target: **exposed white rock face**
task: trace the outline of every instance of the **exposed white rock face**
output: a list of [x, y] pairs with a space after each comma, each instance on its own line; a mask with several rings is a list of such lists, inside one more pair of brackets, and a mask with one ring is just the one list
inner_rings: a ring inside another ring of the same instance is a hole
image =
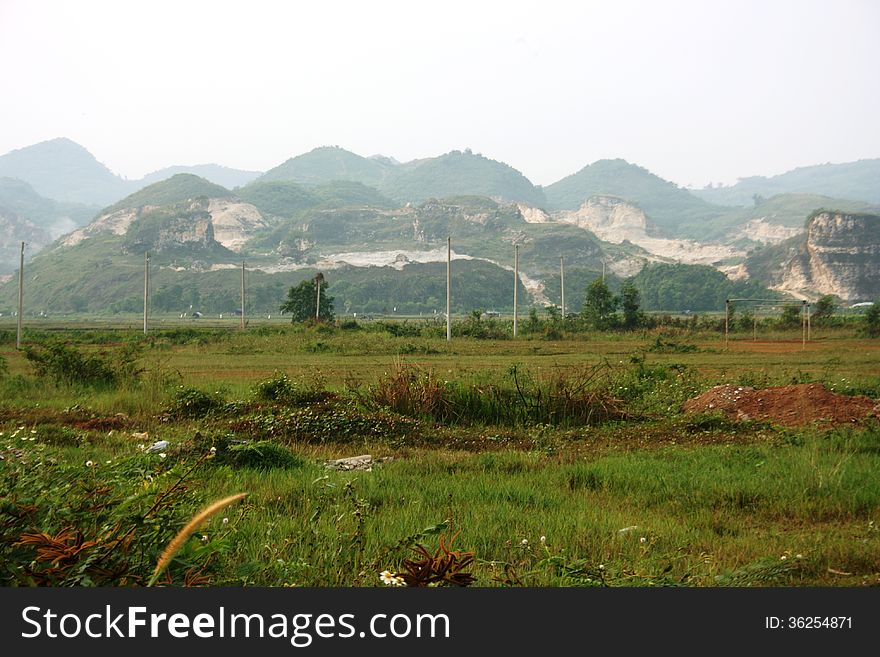
[[835, 295], [848, 302], [872, 301], [880, 295], [880, 216], [864, 214], [848, 214], [836, 212], [824, 212], [813, 217], [807, 228], [806, 240], [802, 248], [784, 267], [782, 281], [777, 289], [798, 294], [807, 298], [814, 298], [827, 294]]
[[[212, 238], [228, 249], [237, 252], [256, 231], [267, 226], [266, 222], [256, 207], [233, 197], [195, 200], [175, 206], [183, 213], [204, 212], [193, 225], [193, 235], [189, 234], [176, 225], [165, 238], [173, 239], [172, 234], [179, 234], [182, 242], [203, 241], [206, 228], [202, 219], [207, 218], [212, 225]], [[127, 208], [103, 215], [88, 225], [71, 233], [61, 241], [63, 246], [73, 246], [88, 238], [107, 231], [116, 235], [124, 235], [135, 220], [144, 214], [161, 208], [154, 206], [145, 206], [140, 208]]]
[[517, 204], [517, 208], [526, 223], [554, 223], [554, 219], [547, 213], [539, 208], [535, 208], [521, 204]]
[[561, 212], [556, 215], [559, 220], [576, 225], [592, 232], [602, 240], [618, 244], [626, 240], [635, 243], [646, 236], [647, 219], [643, 211], [634, 205], [618, 198], [606, 196], [593, 196], [582, 204], [578, 210], [573, 212]]
[[210, 199], [207, 208], [212, 220], [214, 233], [214, 239], [225, 247], [235, 252], [240, 251], [243, 246], [254, 234], [257, 230], [267, 227], [266, 223], [259, 211], [252, 205], [233, 198], [227, 199]]
[[143, 212], [148, 212], [155, 209], [155, 206], [145, 206], [141, 208], [127, 208], [103, 215], [86, 226], [74, 231], [64, 238], [61, 243], [64, 246], [74, 246], [86, 239], [97, 235], [103, 232], [108, 232], [118, 235], [124, 235], [133, 221]]
[[[589, 199], [576, 211], [561, 211], [551, 215], [556, 221], [570, 223], [592, 232], [605, 241], [618, 244], [627, 241], [642, 248], [657, 258], [690, 264], [699, 264], [720, 267], [726, 261], [743, 258], [746, 254], [743, 250], [720, 244], [704, 244], [691, 240], [670, 239], [655, 237], [647, 234], [647, 217], [640, 208], [620, 198], [607, 196], [594, 196]], [[620, 267], [622, 271], [633, 271], [633, 262]]]
[[744, 225], [738, 228], [727, 237], [732, 241], [744, 238], [755, 242], [759, 242], [765, 244], [775, 244], [795, 236], [804, 232], [804, 228], [780, 225], [771, 223], [763, 218], [760, 218], [751, 220]]

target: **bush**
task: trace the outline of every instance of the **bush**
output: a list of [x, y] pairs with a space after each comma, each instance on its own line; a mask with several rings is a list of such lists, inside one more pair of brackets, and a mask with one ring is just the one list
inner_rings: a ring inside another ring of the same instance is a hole
[[219, 391], [213, 394], [194, 388], [180, 386], [174, 390], [171, 406], [168, 411], [171, 416], [197, 418], [203, 417], [223, 407], [225, 401]]
[[255, 394], [258, 400], [271, 401], [297, 405], [315, 403], [326, 400], [332, 394], [292, 381], [285, 373], [276, 371], [272, 378], [260, 382], [255, 385]]
[[215, 462], [219, 465], [228, 465], [232, 467], [238, 467], [258, 469], [272, 469], [277, 468], [286, 469], [302, 467], [305, 463], [303, 459], [284, 447], [270, 441], [264, 440], [256, 442], [232, 443], [216, 451]]
[[51, 343], [42, 347], [25, 347], [25, 356], [34, 366], [36, 375], [41, 378], [51, 378], [59, 385], [114, 386], [132, 384], [138, 380], [142, 371], [136, 362], [140, 354], [140, 348], [132, 342], [114, 352], [100, 352], [87, 354], [71, 346], [60, 343]]

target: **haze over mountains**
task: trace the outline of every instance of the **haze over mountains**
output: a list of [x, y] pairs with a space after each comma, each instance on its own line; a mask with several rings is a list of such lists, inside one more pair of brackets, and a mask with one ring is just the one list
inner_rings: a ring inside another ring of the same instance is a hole
[[[855, 232], [828, 237], [836, 217], [873, 216], [880, 201], [880, 159], [805, 167], [773, 178], [749, 177], [732, 186], [690, 191], [621, 159], [597, 161], [547, 187], [535, 186], [515, 168], [466, 149], [405, 163], [383, 156], [364, 157], [335, 146], [322, 147], [291, 158], [264, 173], [237, 170], [214, 164], [169, 167], [136, 181], [125, 180], [100, 163], [84, 148], [67, 139], [55, 139], [0, 156], [0, 274], [16, 269], [19, 241], [29, 242], [28, 256], [65, 233], [52, 247], [52, 259], [37, 257], [30, 270], [40, 278], [31, 291], [42, 303], [67, 310], [136, 307], [136, 276], [109, 276], [114, 267], [131, 268], [131, 257], [149, 251], [155, 255], [167, 308], [193, 297], [213, 309], [234, 307], [226, 278], [244, 255], [259, 272], [254, 297], [271, 309], [275, 295], [294, 279], [335, 268], [339, 293], [349, 308], [405, 305], [423, 312], [440, 304], [428, 272], [444, 257], [445, 236], [452, 234], [458, 259], [486, 282], [503, 280], [513, 243], [521, 245], [521, 282], [533, 303], [551, 303], [560, 255], [572, 269], [572, 280], [607, 267], [620, 276], [633, 275], [650, 262], [708, 265], [736, 278], [810, 296], [831, 285], [839, 296], [880, 293], [880, 263], [867, 251], [853, 256], [859, 267], [838, 278], [809, 272], [822, 263], [803, 254], [810, 244], [866, 240], [859, 234], [880, 227], [873, 219], [859, 220]], [[770, 271], [754, 253], [804, 234], [808, 218], [821, 208], [834, 211], [824, 223], [822, 240], [805, 243], [793, 265]], [[505, 308], [507, 292], [501, 284], [496, 293], [480, 301]], [[401, 301], [377, 299], [391, 290], [414, 296]], [[0, 290], [0, 304], [9, 293], [8, 285]], [[833, 267], [849, 266], [838, 257]], [[376, 277], [387, 281], [377, 289]]]

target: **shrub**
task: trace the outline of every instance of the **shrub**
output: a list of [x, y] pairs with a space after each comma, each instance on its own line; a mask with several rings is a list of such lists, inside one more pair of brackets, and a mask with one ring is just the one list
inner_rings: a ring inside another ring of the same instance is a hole
[[212, 394], [195, 388], [180, 386], [173, 393], [171, 405], [168, 411], [171, 416], [196, 418], [203, 417], [223, 407], [225, 401], [219, 391]]
[[225, 464], [234, 467], [240, 467], [258, 469], [268, 469], [279, 468], [286, 469], [302, 467], [305, 463], [303, 459], [284, 447], [270, 441], [264, 440], [255, 442], [231, 443], [224, 448], [217, 450], [215, 461], [218, 465]]
[[102, 351], [91, 354], [87, 354], [71, 346], [60, 343], [51, 343], [42, 347], [26, 347], [25, 356], [34, 366], [36, 375], [41, 378], [51, 378], [58, 384], [96, 386], [128, 385], [137, 381], [142, 371], [136, 362], [140, 354], [140, 348], [132, 342], [113, 352]]
[[295, 405], [301, 405], [320, 402], [330, 398], [332, 394], [314, 387], [292, 381], [285, 373], [276, 371], [271, 378], [257, 383], [254, 388], [257, 399], [264, 401], [272, 401]]

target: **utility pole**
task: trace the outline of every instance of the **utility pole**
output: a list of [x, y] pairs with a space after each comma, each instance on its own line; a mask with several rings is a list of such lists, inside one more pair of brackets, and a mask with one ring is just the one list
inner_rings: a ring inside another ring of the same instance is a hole
[[324, 279], [323, 274], [319, 272], [317, 273], [315, 278], [316, 286], [316, 321], [320, 321], [320, 297], [321, 285]]
[[565, 299], [564, 276], [564, 258], [562, 255], [560, 258], [560, 272], [561, 294], [561, 307], [562, 319], [565, 320]]
[[18, 300], [17, 329], [16, 349], [21, 349], [22, 332], [23, 324], [23, 289], [24, 267], [24, 258], [25, 242], [21, 242], [20, 262], [19, 277]]
[[446, 298], [446, 337], [447, 341], [451, 341], [452, 336], [451, 323], [451, 237], [447, 237], [447, 275]]
[[143, 332], [145, 336], [148, 331], [148, 319], [149, 297], [149, 271], [150, 257], [148, 252], [145, 252], [144, 269], [144, 293], [143, 324]]
[[245, 327], [245, 261], [242, 261], [241, 276], [241, 305], [240, 328], [242, 331]]
[[514, 275], [513, 316], [513, 336], [515, 339], [518, 335], [518, 284], [519, 280], [518, 275], [518, 245], [515, 245]]
[[802, 300], [802, 348], [804, 351], [806, 347], [807, 333], [807, 308], [808, 308], [806, 300]]
[[605, 280], [605, 274], [606, 264], [604, 260], [602, 262], [602, 282], [606, 281]]
[[726, 298], [725, 305], [725, 348], [727, 348], [729, 343], [729, 327], [730, 305], [730, 300]]

